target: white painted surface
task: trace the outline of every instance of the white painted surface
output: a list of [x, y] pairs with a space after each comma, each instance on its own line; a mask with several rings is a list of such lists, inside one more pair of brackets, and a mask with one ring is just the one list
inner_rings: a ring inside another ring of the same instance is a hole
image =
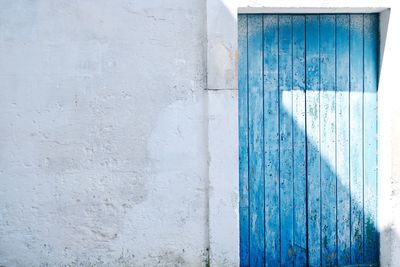
[[205, 83], [206, 5], [202, 0], [141, 1], [129, 0], [107, 1], [29, 1], [17, 0], [0, 3], [0, 197], [0, 266], [204, 266], [207, 261], [208, 230], [206, 99]]
[[[314, 13], [323, 12], [381, 12], [381, 45], [385, 44], [378, 96], [379, 100], [379, 174], [379, 222], [381, 250], [380, 256], [381, 266], [400, 266], [400, 156], [400, 107], [399, 103], [400, 95], [398, 88], [398, 64], [400, 60], [399, 48], [400, 44], [400, 2], [393, 0], [370, 1], [366, 0], [353, 1], [343, 0], [306, 0], [302, 1], [292, 0], [263, 1], [259, 0], [240, 0], [236, 1], [222, 0], [207, 0], [208, 6], [217, 8], [207, 8], [207, 87], [220, 90], [220, 98], [229, 98], [232, 90], [237, 90], [237, 58], [230, 55], [237, 55], [237, 13], [299, 13], [310, 12]], [[214, 140], [225, 129], [232, 129], [232, 134], [236, 134], [238, 130], [235, 118], [222, 114], [216, 114], [216, 116], [225, 117], [226, 123], [209, 129], [210, 170], [214, 165], [218, 166], [220, 160], [224, 160], [224, 166], [237, 166], [238, 157], [234, 158], [232, 162], [221, 153], [212, 153], [218, 149], [218, 139]], [[226, 249], [222, 246], [213, 244], [224, 244], [228, 246], [233, 243], [239, 244], [239, 235], [231, 235], [228, 240], [216, 235], [210, 235], [210, 260], [218, 266], [226, 261], [239, 263], [238, 254], [234, 253], [230, 254], [230, 260], [223, 257], [220, 252]], [[230, 218], [215, 216], [210, 210], [210, 234], [214, 228], [223, 223], [237, 224], [239, 219], [238, 213], [232, 212]], [[210, 197], [210, 208], [214, 201], [221, 203], [229, 202], [229, 196], [234, 193], [223, 187], [219, 187], [219, 191], [214, 190], [214, 194], [221, 197], [216, 200]], [[214, 102], [209, 102], [208, 110], [217, 110], [228, 113], [237, 108], [237, 100], [230, 102], [232, 106], [226, 106], [222, 110], [218, 105], [213, 107]], [[238, 139], [224, 139], [224, 147], [238, 147]], [[220, 176], [210, 172], [209, 176], [210, 184]], [[390, 8], [390, 18], [387, 30], [386, 24], [389, 13], [386, 8]], [[240, 203], [236, 202], [237, 207], [228, 207], [236, 212]], [[226, 48], [223, 53], [214, 47]], [[234, 183], [238, 185], [238, 175]]]
[[[381, 69], [380, 81], [378, 94], [379, 116], [379, 134], [380, 148], [379, 152], [380, 168], [380, 200], [378, 212], [380, 212], [381, 248], [381, 266], [400, 266], [400, 214], [399, 210], [400, 206], [400, 131], [400, 107], [399, 102], [400, 96], [400, 92], [397, 88], [399, 78], [398, 65], [400, 61], [400, 51], [399, 53], [400, 41], [399, 31], [400, 25], [400, 6], [397, 4], [391, 8]], [[387, 13], [380, 17], [382, 25], [389, 14]]]
[[208, 90], [209, 123], [208, 127], [209, 139], [209, 174], [210, 180], [209, 197], [209, 223], [210, 253], [210, 260], [211, 266], [237, 266], [239, 257], [239, 214], [238, 203], [239, 199], [238, 190], [238, 146], [233, 144], [237, 144], [238, 136], [238, 129], [237, 90]]

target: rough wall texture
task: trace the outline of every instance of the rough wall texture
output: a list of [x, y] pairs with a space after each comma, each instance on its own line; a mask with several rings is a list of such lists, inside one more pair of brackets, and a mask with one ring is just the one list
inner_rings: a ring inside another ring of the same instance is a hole
[[1, 1], [0, 16], [0, 84], [0, 266], [61, 266], [65, 265], [128, 266], [184, 265], [191, 266], [205, 265], [208, 257], [207, 200], [207, 132], [205, 82], [205, 0], [172, 0], [166, 5], [164, 0], [143, 1], [139, 0], [97, 1], [18, 1]]

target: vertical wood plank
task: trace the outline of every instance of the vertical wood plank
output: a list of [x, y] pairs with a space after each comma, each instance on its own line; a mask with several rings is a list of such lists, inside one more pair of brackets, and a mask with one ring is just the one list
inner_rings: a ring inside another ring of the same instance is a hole
[[364, 195], [364, 257], [365, 255], [364, 263], [378, 263], [378, 243], [377, 220], [377, 97], [378, 75], [378, 53], [379, 49], [378, 14], [366, 14], [364, 17], [364, 106]]
[[321, 185], [320, 176], [320, 138], [319, 131], [320, 127], [319, 108], [319, 19], [319, 15], [307, 15], [306, 18], [306, 122], [307, 144], [307, 181], [308, 203], [308, 257], [310, 266], [319, 266], [321, 262], [321, 205], [320, 201], [321, 193], [320, 189]]
[[362, 263], [363, 257], [363, 124], [363, 49], [363, 15], [352, 15], [350, 17], [350, 177], [351, 199], [351, 258], [352, 264], [357, 264]]
[[264, 18], [264, 127], [265, 171], [265, 244], [266, 266], [280, 266], [280, 239], [279, 184], [279, 103], [278, 80], [278, 15], [265, 15]]
[[320, 118], [321, 122], [320, 129], [321, 154], [322, 158], [321, 163], [321, 210], [322, 254], [321, 262], [323, 266], [337, 266], [336, 227], [336, 156], [335, 152], [336, 148], [335, 97], [335, 15], [321, 15], [320, 18]]
[[262, 16], [258, 15], [248, 15], [248, 69], [249, 111], [249, 186], [250, 212], [250, 266], [260, 266], [264, 265], [264, 236], [265, 232], [264, 221], [264, 164], [263, 117], [263, 37]]
[[292, 132], [292, 70], [292, 17], [288, 15], [279, 15], [279, 83], [280, 105], [279, 113], [280, 137], [280, 166], [279, 170], [280, 176], [280, 211], [281, 227], [281, 265], [288, 266], [292, 266], [294, 261], [293, 238], [294, 217], [293, 210], [293, 148], [292, 143], [293, 139]]
[[305, 15], [295, 15], [293, 18], [293, 99], [293, 156], [294, 163], [293, 168], [294, 178], [294, 236], [295, 266], [306, 266], [307, 262], [306, 250], [307, 244], [306, 193], [306, 147], [305, 124]]
[[239, 180], [240, 202], [239, 200], [240, 208], [240, 266], [249, 266], [249, 207], [248, 184], [248, 91], [247, 84], [248, 86], [247, 73], [247, 15], [238, 15], [238, 46], [239, 56], [238, 69], [239, 111], [239, 174], [240, 180]]
[[336, 22], [336, 54], [337, 58], [336, 63], [336, 85], [337, 89], [336, 96], [336, 117], [337, 127], [336, 131], [337, 135], [336, 155], [337, 161], [337, 211], [338, 266], [348, 265], [351, 263], [350, 256], [350, 189], [349, 166], [349, 86], [349, 15], [337, 15]]

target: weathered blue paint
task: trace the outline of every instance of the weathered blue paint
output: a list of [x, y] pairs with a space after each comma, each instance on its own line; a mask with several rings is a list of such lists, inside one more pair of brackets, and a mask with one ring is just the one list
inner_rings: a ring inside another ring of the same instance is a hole
[[335, 63], [336, 59], [335, 54], [335, 15], [321, 15], [320, 18], [320, 108], [320, 131], [321, 153], [324, 157], [321, 161], [321, 225], [322, 253], [321, 260], [323, 266], [337, 266], [336, 219], [336, 171], [335, 173], [336, 165], [336, 119], [335, 112], [336, 108], [335, 95]]
[[377, 40], [379, 38], [378, 25], [378, 14], [366, 14], [364, 17], [364, 94], [364, 139], [364, 228], [364, 245], [365, 257], [364, 262], [369, 263], [375, 262], [379, 255], [378, 245], [377, 218], [377, 136], [377, 93], [376, 89], [378, 85], [378, 54], [375, 52], [379, 50]]
[[351, 213], [351, 264], [357, 264], [362, 263], [363, 257], [363, 131], [363, 72], [363, 15], [350, 15], [350, 123], [350, 176]]
[[349, 159], [349, 135], [350, 131], [349, 122], [349, 87], [350, 89], [349, 79], [349, 15], [336, 15], [336, 57], [341, 59], [336, 61], [336, 157], [337, 193], [337, 235], [338, 257], [338, 266], [350, 265], [350, 222], [350, 181], [349, 174], [350, 170]]
[[294, 179], [293, 177], [294, 187], [294, 253], [295, 257], [294, 266], [306, 266], [307, 260], [306, 250], [307, 246], [307, 230], [305, 226], [307, 225], [306, 200], [306, 151], [305, 124], [305, 63], [305, 15], [295, 15], [293, 19], [293, 88], [292, 92], [293, 96], [293, 169]]
[[360, 15], [239, 15], [239, 80], [240, 224], [241, 241], [240, 248], [241, 266], [339, 266], [353, 264], [377, 264], [379, 247], [376, 225], [377, 211], [377, 84], [378, 78], [378, 18], [376, 14]]
[[249, 140], [249, 190], [250, 212], [249, 216], [250, 220], [250, 266], [259, 266], [264, 265], [265, 257], [264, 249], [265, 249], [264, 235], [265, 231], [264, 223], [265, 219], [264, 206], [264, 146], [263, 101], [263, 23], [262, 16], [256, 15], [248, 15], [248, 22], [248, 89], [249, 91], [248, 96]]
[[238, 69], [239, 106], [238, 108], [240, 116], [239, 117], [239, 170], [240, 182], [239, 187], [240, 195], [240, 199], [239, 203], [240, 207], [240, 246], [241, 264], [244, 266], [250, 266], [249, 253], [250, 249], [249, 242], [249, 204], [248, 183], [249, 179], [248, 172], [249, 159], [248, 150], [249, 145], [248, 142], [248, 89], [247, 66], [247, 16], [239, 16], [238, 20], [239, 52], [240, 59]]
[[320, 99], [319, 91], [320, 87], [319, 83], [320, 79], [319, 50], [319, 15], [308, 15], [306, 18], [306, 112], [307, 152], [307, 175], [308, 209], [307, 213], [308, 219], [308, 254], [309, 264], [312, 266], [320, 265], [321, 261], [321, 180], [320, 173], [321, 169], [320, 140], [320, 107], [319, 103]]
[[292, 266], [294, 261], [293, 236], [294, 223], [293, 194], [293, 148], [292, 123], [293, 119], [292, 110], [292, 84], [293, 80], [292, 73], [293, 68], [292, 63], [292, 16], [286, 15], [280, 15], [279, 20], [279, 85], [280, 107], [279, 111], [280, 141], [280, 159], [279, 163], [280, 189], [280, 196], [281, 246], [281, 263], [286, 266]]
[[279, 103], [278, 80], [278, 15], [264, 16], [264, 133], [265, 167], [265, 248], [266, 266], [276, 266], [280, 264], [280, 226], [279, 171], [276, 170], [279, 165]]

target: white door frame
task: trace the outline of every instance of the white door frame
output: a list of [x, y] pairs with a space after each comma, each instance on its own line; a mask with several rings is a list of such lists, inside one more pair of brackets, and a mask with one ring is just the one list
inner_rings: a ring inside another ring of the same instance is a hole
[[239, 214], [238, 131], [237, 74], [237, 13], [369, 13], [380, 12], [381, 65], [380, 80], [378, 92], [379, 142], [379, 160], [378, 227], [380, 231], [380, 256], [381, 266], [396, 266], [400, 261], [400, 206], [400, 87], [397, 83], [400, 77], [400, 9], [399, 0], [383, 0], [379, 1], [365, 0], [327, 0], [319, 1], [305, 0], [301, 1], [295, 0], [207, 0], [207, 78], [208, 100], [208, 139], [209, 161], [209, 226], [210, 260], [211, 266], [239, 266]]

